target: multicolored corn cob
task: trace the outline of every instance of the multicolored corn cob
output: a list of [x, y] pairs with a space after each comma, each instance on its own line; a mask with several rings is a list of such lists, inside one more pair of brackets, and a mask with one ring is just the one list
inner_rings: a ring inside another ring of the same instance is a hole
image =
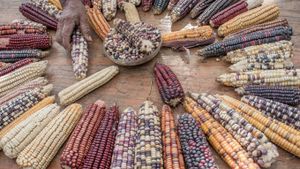
[[80, 168], [82, 167], [87, 154], [89, 150], [98, 128], [104, 116], [105, 112], [105, 104], [103, 101], [99, 100], [89, 106], [84, 112], [78, 123], [75, 128], [70, 137], [64, 149], [60, 158], [60, 161], [62, 168]]
[[162, 153], [163, 149], [161, 141], [162, 139], [162, 130], [161, 132], [159, 113], [157, 107], [153, 103], [149, 101], [145, 101], [141, 106], [138, 113], [137, 118], [137, 134], [136, 138], [135, 157], [135, 164], [134, 168], [145, 169], [152, 168], [159, 169], [163, 168], [163, 157]]
[[136, 142], [137, 122], [137, 114], [136, 112], [133, 108], [129, 107], [125, 109], [121, 115], [120, 120], [117, 131], [116, 139], [113, 154], [112, 160], [111, 169], [121, 169], [125, 168], [128, 169], [132, 169], [134, 168], [135, 146]]
[[169, 169], [185, 169], [185, 164], [182, 152], [180, 141], [176, 131], [175, 122], [174, 118], [173, 113], [170, 107], [166, 105], [164, 105], [162, 109], [161, 125], [162, 131], [163, 154], [164, 168]]
[[184, 93], [183, 89], [177, 77], [174, 73], [167, 65], [156, 63], [154, 69], [154, 74], [157, 86], [163, 101], [167, 104], [173, 107], [175, 107], [183, 101]]
[[167, 8], [170, 12], [178, 2], [180, 0], [169, 0], [169, 3], [167, 7]]
[[89, 150], [84, 161], [84, 164], [82, 168], [83, 169], [99, 168], [104, 169], [110, 169], [112, 156], [114, 148], [116, 133], [117, 135], [117, 130], [119, 118], [119, 113], [118, 108], [117, 106], [113, 106], [106, 112], [97, 131]]
[[49, 164], [56, 154], [65, 141], [71, 133], [78, 121], [81, 115], [82, 111], [82, 106], [78, 104], [72, 104], [66, 108], [51, 120], [47, 125], [37, 136], [18, 156], [16, 161], [19, 166], [25, 168], [46, 169]]
[[236, 37], [229, 38], [219, 42], [215, 43], [204, 48], [198, 51], [198, 55], [202, 57], [203, 58], [205, 58], [213, 56], [218, 56], [225, 55], [229, 52], [235, 50], [244, 48], [249, 46], [260, 45], [262, 44], [275, 42], [283, 40], [290, 40], [293, 33], [292, 28], [290, 27], [284, 27], [280, 26], [274, 28], [255, 32], [240, 36]]
[[61, 15], [62, 11], [63, 10], [60, 10], [55, 6], [52, 4], [47, 0], [31, 0], [30, 3], [31, 4], [32, 4], [38, 8], [39, 8], [44, 11], [49, 15], [57, 19]]
[[154, 14], [161, 14], [167, 7], [169, 3], [169, 0], [154, 0], [153, 8]]
[[143, 12], [144, 11], [146, 12], [150, 10], [153, 4], [154, 0], [143, 0], [140, 2], [142, 2], [141, 6], [142, 5]]
[[12, 64], [9, 66], [2, 68], [0, 68], [0, 76], [3, 76], [15, 70], [31, 63], [35, 60], [32, 59], [25, 59], [21, 60]]
[[46, 33], [46, 29], [34, 26], [35, 25], [25, 25], [17, 23], [9, 23], [11, 24], [6, 24], [0, 25], [0, 35], [4, 35], [19, 34], [42, 34]]
[[122, 2], [120, 6], [121, 10], [122, 8], [125, 14], [126, 20], [131, 23], [134, 23], [141, 22], [139, 15], [139, 14], [135, 5], [131, 3], [127, 2]]
[[170, 15], [171, 16], [171, 20], [173, 23], [181, 19], [187, 15], [198, 2], [200, 2], [200, 0], [179, 0], [179, 1], [173, 8]]
[[211, 4], [216, 0], [200, 0], [197, 5], [193, 7], [193, 8], [190, 12], [191, 19], [192, 17], [193, 19], [197, 17], [204, 12], [205, 9], [211, 5], [209, 4]]
[[28, 19], [16, 19], [12, 21], [11, 24], [17, 26], [30, 26], [41, 31], [42, 32], [46, 33], [47, 29], [48, 28], [44, 25], [40, 23], [35, 22]]
[[250, 10], [235, 17], [222, 25], [218, 28], [218, 35], [221, 36], [226, 36], [229, 34], [236, 32], [245, 28], [272, 20], [276, 19], [279, 15], [279, 8], [278, 6], [274, 4], [275, 5], [267, 5], [263, 6]]
[[0, 61], [5, 62], [16, 62], [25, 59], [29, 58], [36, 59], [41, 59], [48, 55], [49, 53], [49, 51], [43, 51], [39, 49], [22, 49], [18, 50], [0, 50]]
[[63, 8], [61, 4], [60, 0], [48, 0], [48, 2], [52, 4], [58, 8], [60, 10], [64, 9]]
[[109, 21], [113, 19], [114, 18], [115, 18], [117, 10], [117, 0], [102, 0], [102, 10], [103, 14], [106, 19], [107, 20]]
[[61, 105], [67, 105], [72, 103], [76, 101], [82, 97], [86, 95], [92, 91], [103, 85], [109, 81], [116, 75], [119, 73], [119, 68], [116, 66], [110, 66], [84, 79], [64, 89], [58, 93], [59, 100]]

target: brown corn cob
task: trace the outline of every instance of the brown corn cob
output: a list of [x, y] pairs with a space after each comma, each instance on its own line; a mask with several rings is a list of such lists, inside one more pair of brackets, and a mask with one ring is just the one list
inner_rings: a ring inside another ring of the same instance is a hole
[[32, 4], [38, 8], [39, 8], [45, 12], [49, 15], [55, 18], [56, 20], [61, 15], [62, 11], [57, 8], [57, 7], [52, 4], [47, 0], [31, 0], [30, 3], [31, 4]]
[[60, 158], [60, 161], [62, 168], [81, 168], [91, 145], [94, 137], [95, 137], [98, 128], [105, 113], [105, 104], [103, 101], [99, 100], [89, 106], [85, 111], [79, 121], [71, 135], [64, 149]]
[[179, 81], [176, 76], [171, 69], [167, 66], [162, 64], [156, 63], [155, 67], [154, 68], [154, 74], [157, 86], [163, 101], [167, 104], [173, 107], [175, 107], [183, 101], [184, 93], [183, 89]]
[[61, 4], [60, 0], [48, 0], [49, 2], [50, 3], [57, 7], [59, 10], [62, 10], [63, 8]]
[[0, 76], [6, 75], [7, 74], [15, 70], [31, 63], [35, 60], [31, 59], [24, 59], [22, 60], [21, 60], [12, 64], [9, 66], [2, 68], [0, 68]]
[[137, 9], [134, 4], [126, 2], [122, 2], [120, 6], [122, 6], [119, 8], [122, 8], [125, 14], [126, 20], [131, 23], [141, 22], [138, 11], [137, 10]]
[[103, 118], [91, 145], [84, 162], [82, 169], [89, 169], [94, 168], [109, 169], [111, 164], [111, 160], [113, 152], [117, 130], [119, 118], [119, 114], [118, 107], [116, 106], [112, 106], [105, 114]]
[[187, 15], [198, 2], [200, 2], [200, 0], [179, 0], [179, 1], [173, 8], [170, 15], [171, 15], [171, 20], [173, 23], [181, 19]]
[[216, 0], [200, 0], [197, 5], [196, 4], [190, 12], [191, 19], [192, 17], [193, 19], [197, 17], [204, 12], [205, 9], [210, 6], [210, 4], [214, 2]]
[[80, 117], [82, 112], [82, 106], [78, 104], [72, 104], [66, 108], [51, 120], [47, 125], [37, 136], [18, 156], [16, 161], [18, 165], [24, 168], [46, 169], [49, 164], [72, 131]]
[[110, 21], [111, 20], [116, 16], [117, 8], [117, 0], [102, 0], [102, 10], [103, 14], [106, 19], [106, 20]]
[[48, 55], [50, 53], [47, 51], [43, 51], [39, 49], [23, 49], [19, 50], [0, 50], [0, 61], [7, 62], [16, 62], [25, 59], [29, 58], [36, 59], [41, 59]]
[[218, 35], [221, 36], [226, 36], [229, 34], [236, 32], [245, 28], [272, 20], [276, 19], [279, 15], [279, 7], [276, 5], [266, 5], [261, 7], [260, 7], [250, 10], [235, 17], [222, 25], [218, 28]]
[[167, 8], [170, 12], [178, 2], [180, 0], [170, 0], [168, 5]]
[[143, 11], [145, 11], [145, 12], [150, 10], [153, 4], [154, 0], [142, 0], [142, 5], [141, 3]]
[[162, 109], [161, 125], [162, 131], [163, 155], [164, 167], [164, 168], [169, 169], [185, 169], [185, 165], [182, 153], [179, 137], [176, 132], [175, 121], [173, 115], [173, 113], [170, 107], [166, 105], [164, 105]]
[[167, 7], [169, 3], [169, 0], [154, 0], [153, 8], [154, 14], [161, 14]]

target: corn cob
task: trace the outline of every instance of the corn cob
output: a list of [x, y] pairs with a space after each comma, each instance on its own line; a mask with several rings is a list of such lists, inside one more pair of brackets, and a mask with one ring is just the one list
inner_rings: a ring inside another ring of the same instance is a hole
[[170, 15], [171, 19], [171, 20], [173, 23], [181, 19], [187, 15], [192, 9], [200, 0], [179, 0], [179, 1], [173, 8]]
[[137, 134], [135, 152], [135, 168], [144, 169], [152, 168], [159, 169], [163, 169], [162, 148], [161, 137], [162, 131], [161, 131], [159, 114], [157, 107], [153, 103], [149, 101], [145, 101], [140, 108], [137, 117], [138, 121], [137, 122]]
[[107, 20], [109, 21], [113, 19], [114, 18], [115, 18], [117, 10], [117, 0], [102, 0], [102, 10], [103, 14], [106, 19]]
[[166, 105], [164, 105], [162, 109], [161, 125], [162, 131], [163, 154], [164, 168], [169, 169], [185, 169], [185, 165], [182, 153], [179, 137], [176, 132], [175, 121], [173, 115], [173, 113], [170, 107]]
[[229, 132], [219, 123], [205, 110], [198, 106], [195, 101], [188, 97], [186, 97], [184, 103], [185, 110], [193, 115], [194, 118], [200, 123], [200, 127], [207, 137], [208, 140], [213, 147], [223, 159], [231, 168], [250, 169], [255, 169], [259, 168], [259, 167], [248, 154], [241, 146], [239, 142], [237, 142]]
[[62, 11], [57, 8], [57, 7], [52, 4], [47, 0], [31, 0], [30, 3], [31, 4], [32, 4], [38, 8], [39, 8], [45, 12], [49, 15], [55, 18], [56, 20], [61, 15]]
[[82, 169], [89, 169], [94, 168], [109, 169], [111, 164], [111, 160], [113, 152], [117, 130], [119, 118], [119, 113], [118, 108], [117, 106], [113, 106], [106, 112], [94, 138], [87, 155], [83, 165]]
[[39, 62], [35, 62], [18, 69], [8, 74], [1, 77], [0, 78], [0, 96], [2, 96], [6, 94], [8, 92], [15, 87], [16, 87], [27, 81], [32, 80], [44, 74], [46, 70], [47, 64], [49, 62], [45, 61], [41, 61]]
[[47, 97], [38, 103], [21, 115], [9, 124], [2, 129], [0, 131], [0, 142], [2, 138], [5, 135], [16, 126], [20, 123], [26, 119], [31, 115], [37, 111], [45, 107], [50, 104], [53, 104], [55, 100], [55, 98], [54, 96], [51, 96]]
[[[94, 7], [98, 9], [100, 12], [102, 9], [102, 0], [91, 0], [91, 4], [93, 4], [89, 6], [90, 8]], [[100, 13], [102, 14], [101, 11]]]
[[267, 58], [272, 59], [288, 59], [292, 57], [293, 46], [293, 42], [283, 40], [283, 41], [276, 42], [267, 44], [252, 46], [228, 52], [224, 59], [229, 62], [232, 63], [236, 63], [242, 61], [242, 60], [255, 59]]
[[153, 8], [154, 14], [161, 14], [167, 7], [169, 3], [169, 0], [154, 0]]
[[274, 119], [265, 117], [262, 113], [250, 106], [246, 104], [228, 96], [223, 95], [219, 97], [226, 102], [233, 108], [240, 112], [241, 115], [250, 123], [265, 134], [271, 141], [287, 151], [299, 157], [300, 157], [299, 139], [300, 139], [299, 131], [296, 130], [291, 127], [284, 124]]
[[64, 149], [60, 158], [60, 161], [62, 168], [81, 168], [91, 145], [94, 137], [95, 137], [98, 128], [105, 113], [105, 104], [102, 100], [98, 100], [87, 108], [83, 114], [71, 135]]
[[27, 19], [16, 19], [12, 21], [11, 24], [17, 26], [30, 26], [36, 29], [40, 30], [40, 32], [42, 32], [46, 33], [47, 29], [48, 28], [44, 25], [40, 23], [35, 22]]
[[121, 115], [120, 120], [117, 131], [116, 139], [113, 154], [112, 160], [111, 169], [122, 169], [124, 168], [129, 169], [133, 169], [134, 167], [134, 162], [136, 138], [137, 126], [136, 112], [133, 108], [129, 107], [125, 109]]
[[134, 4], [135, 6], [139, 6], [141, 4], [141, 0], [128, 0], [128, 2]]
[[229, 34], [236, 32], [245, 28], [272, 20], [276, 19], [279, 15], [279, 7], [276, 5], [268, 5], [260, 7], [259, 7], [246, 12], [239, 15], [230, 20], [222, 25], [218, 28], [218, 35], [221, 36], [226, 36]]
[[0, 68], [4, 68], [10, 66], [11, 64], [12, 63], [0, 62]]
[[217, 165], [216, 165], [211, 151], [206, 140], [205, 136], [201, 130], [198, 126], [198, 124], [194, 118], [189, 114], [183, 114], [179, 116], [178, 121], [178, 131], [186, 164], [187, 168], [211, 169], [218, 169]]
[[41, 9], [30, 3], [24, 3], [19, 7], [19, 11], [23, 14], [22, 15], [31, 20], [42, 24], [48, 27], [48, 28], [56, 30], [57, 26], [57, 19], [51, 16], [47, 13]]
[[15, 70], [31, 63], [35, 60], [32, 59], [24, 59], [19, 61], [15, 63], [14, 63], [7, 67], [1, 68], [0, 69], [0, 76], [6, 75], [7, 74]]
[[167, 104], [173, 107], [175, 107], [183, 101], [184, 93], [183, 89], [177, 77], [169, 67], [163, 64], [156, 63], [154, 69], [154, 74], [156, 82], [157, 85], [161, 96], [163, 101]]
[[131, 3], [126, 2], [122, 2], [120, 6], [122, 6], [119, 8], [122, 8], [125, 14], [126, 20], [131, 23], [141, 22], [139, 15], [139, 14], [136, 7]]
[[216, 0], [210, 4], [198, 17], [197, 20], [198, 24], [202, 25], [206, 25], [210, 22], [209, 21], [215, 14], [224, 9], [236, 1], [237, 0]]
[[94, 30], [101, 39], [104, 40], [107, 35], [108, 34], [110, 30], [110, 26], [105, 19], [101, 12], [98, 10], [96, 6], [95, 6], [92, 8], [87, 7], [87, 12], [89, 20]]
[[7, 125], [15, 119], [35, 105], [40, 101], [50, 94], [51, 91], [53, 87], [52, 85], [48, 85], [42, 88], [37, 88], [33, 90], [28, 91], [23, 94], [22, 94], [15, 98], [10, 100], [4, 104], [0, 106], [0, 129], [4, 128]]
[[41, 34], [46, 33], [46, 29], [34, 26], [35, 25], [25, 25], [16, 23], [12, 23], [10, 24], [6, 24], [0, 25], [0, 35], [4, 35], [19, 34]]
[[82, 112], [82, 106], [78, 104], [72, 104], [66, 108], [51, 120], [41, 132], [37, 136], [18, 156], [16, 161], [18, 165], [24, 168], [46, 169], [49, 164], [58, 151], [70, 134], [78, 121]]
[[210, 20], [210, 25], [214, 27], [218, 27], [225, 23], [231, 19], [247, 11], [262, 5], [263, 1], [264, 0], [249, 0], [243, 1], [245, 0], [241, 0], [224, 9], [213, 16]]
[[220, 75], [217, 79], [217, 81], [227, 86], [238, 87], [240, 87], [244, 85], [251, 85], [249, 84], [258, 85], [264, 85], [291, 86], [298, 86], [300, 83], [299, 76], [300, 70], [298, 69], [287, 70], [283, 69], [280, 69], [276, 70], [261, 70], [245, 72], [233, 73], [226, 74]]
[[10, 158], [16, 158], [19, 153], [23, 150], [24, 150], [27, 145], [31, 143], [30, 142], [34, 140], [34, 139], [42, 130], [59, 112], [59, 108], [60, 107], [55, 104], [51, 104], [36, 112], [20, 123], [11, 130], [1, 139], [0, 146], [2, 147], [5, 154], [7, 156]]
[[15, 62], [28, 58], [37, 59], [41, 59], [48, 55], [50, 53], [47, 51], [43, 51], [39, 49], [22, 49], [20, 50], [0, 50], [0, 61], [5, 62]]
[[281, 27], [277, 27], [270, 29], [264, 30], [251, 33], [241, 36], [229, 38], [219, 42], [215, 43], [204, 48], [198, 51], [198, 55], [202, 56], [203, 58], [207, 58], [207, 57], [224, 55], [229, 52], [235, 50], [244, 48], [249, 46], [260, 45], [262, 44], [275, 42], [283, 40], [290, 40], [293, 33], [292, 28], [290, 27], [285, 27], [279, 26]]
[[147, 12], [148, 11], [150, 10], [153, 4], [154, 0], [141, 0], [141, 3], [143, 11]]
[[204, 12], [205, 9], [211, 5], [209, 4], [211, 4], [216, 0], [200, 0], [197, 5], [196, 4], [190, 12], [191, 19], [192, 17], [193, 19], [197, 17]]
[[180, 0], [169, 0], [169, 2], [167, 8], [170, 12], [175, 6], [178, 2]]
[[48, 0], [49, 2], [50, 3], [57, 7], [59, 10], [62, 10], [63, 8], [61, 4], [60, 0]]
[[176, 49], [190, 48], [195, 47], [201, 45], [207, 45], [213, 43], [215, 39], [213, 30], [208, 26], [204, 26], [200, 27], [196, 27], [196, 28], [182, 30], [164, 34], [162, 36], [163, 46], [168, 47], [170, 47]]
[[100, 71], [70, 86], [64, 89], [58, 93], [59, 100], [61, 105], [67, 105], [76, 101], [82, 97], [86, 95], [97, 88], [103, 85], [109, 81], [116, 75], [118, 74], [119, 70], [120, 69], [116, 66], [110, 66], [110, 67], [103, 69]]

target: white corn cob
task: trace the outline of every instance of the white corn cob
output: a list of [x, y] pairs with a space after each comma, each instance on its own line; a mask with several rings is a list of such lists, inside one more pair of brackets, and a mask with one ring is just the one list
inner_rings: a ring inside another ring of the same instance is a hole
[[125, 14], [126, 20], [132, 23], [140, 22], [141, 21], [139, 15], [139, 14], [136, 7], [131, 3], [126, 2], [122, 2], [121, 4], [121, 8], [123, 9]]
[[78, 104], [72, 104], [66, 108], [56, 116], [48, 124], [37, 136], [18, 156], [16, 161], [19, 166], [23, 168], [42, 169], [46, 169], [49, 164], [58, 151], [70, 134], [75, 126], [81, 115], [82, 111], [82, 106]]
[[7, 133], [0, 141], [0, 147], [4, 149], [3, 150], [6, 156], [10, 158], [16, 158], [19, 153], [32, 141], [42, 130], [59, 112], [59, 108], [60, 107], [55, 104], [51, 104], [36, 112], [20, 123]]
[[64, 89], [58, 93], [59, 100], [61, 105], [67, 105], [76, 101], [82, 97], [86, 95], [97, 88], [103, 85], [112, 79], [114, 76], [118, 74], [119, 70], [120, 69], [116, 66], [110, 66], [84, 79]]
[[102, 10], [103, 14], [106, 19], [106, 20], [110, 21], [111, 20], [116, 16], [117, 8], [117, 0], [102, 0]]

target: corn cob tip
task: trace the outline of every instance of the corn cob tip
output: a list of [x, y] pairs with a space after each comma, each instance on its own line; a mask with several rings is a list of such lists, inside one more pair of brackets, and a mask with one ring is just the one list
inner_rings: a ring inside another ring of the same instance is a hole
[[240, 88], [236, 88], [235, 91], [236, 92], [240, 95], [243, 95], [245, 92], [244, 87], [238, 87]]
[[43, 58], [49, 55], [50, 53], [50, 51], [43, 51], [42, 50], [41, 55], [40, 57]]
[[100, 107], [105, 107], [106, 106], [105, 102], [101, 100], [98, 100], [94, 103]]
[[44, 93], [48, 95], [50, 94], [50, 93], [53, 89], [53, 84], [49, 84], [47, 85], [42, 88], [42, 93]]
[[122, 112], [134, 112], [135, 111], [132, 107], [128, 107]]

